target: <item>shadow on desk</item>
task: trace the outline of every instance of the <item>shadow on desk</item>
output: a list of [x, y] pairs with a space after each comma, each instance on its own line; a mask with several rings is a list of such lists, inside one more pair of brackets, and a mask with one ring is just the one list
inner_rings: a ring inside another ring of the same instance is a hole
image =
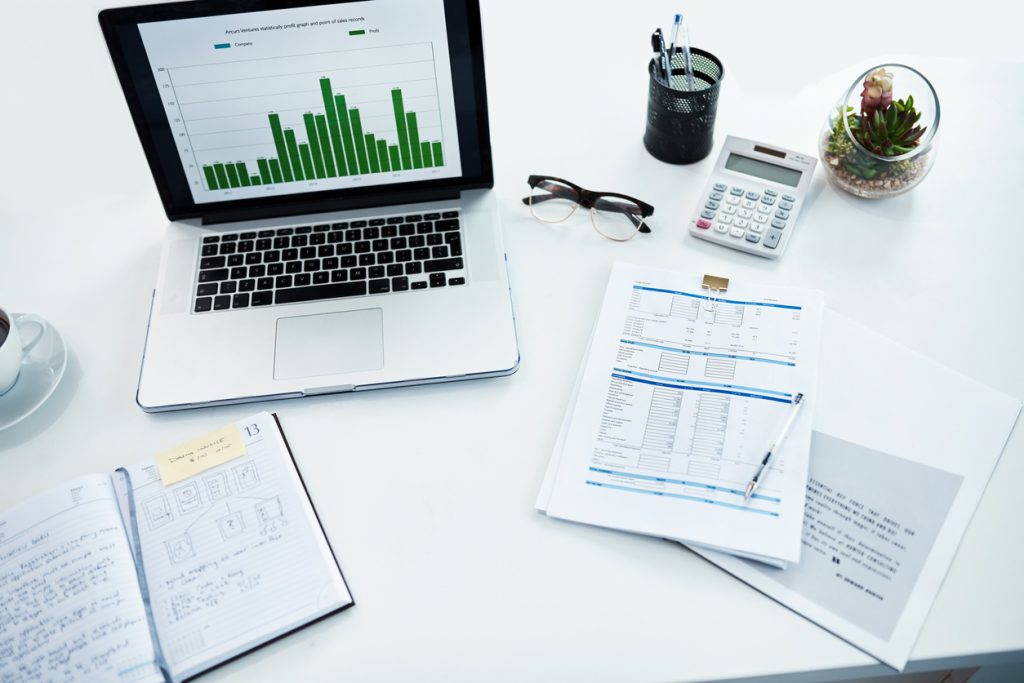
[[82, 372], [74, 351], [69, 349], [65, 371], [60, 383], [49, 398], [31, 415], [3, 432], [0, 438], [0, 453], [10, 450], [30, 441], [47, 429], [65, 413], [81, 382]]

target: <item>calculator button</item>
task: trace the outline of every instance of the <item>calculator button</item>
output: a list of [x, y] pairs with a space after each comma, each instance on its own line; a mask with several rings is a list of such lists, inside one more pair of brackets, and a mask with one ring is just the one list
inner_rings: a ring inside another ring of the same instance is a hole
[[789, 215], [789, 211], [784, 210], [780, 208], [775, 214], [777, 218], [784, 220], [788, 219]]
[[705, 209], [701, 213], [701, 217], [707, 219], [714, 219], [715, 215], [715, 212], [710, 210]]
[[771, 205], [775, 203], [775, 198], [771, 196], [766, 195], [760, 199], [762, 203], [767, 205]]
[[742, 188], [736, 187], [732, 187], [730, 190], [731, 195], [736, 196], [741, 196], [744, 194], [744, 190]]
[[754, 216], [754, 221], [760, 224], [766, 224], [769, 220], [769, 216], [759, 213]]
[[778, 195], [777, 191], [770, 189], [764, 189], [764, 194], [770, 197], [775, 197]]
[[753, 191], [748, 191], [745, 196], [749, 200], [758, 200], [760, 197], [760, 193]]
[[775, 249], [779, 243], [783, 234], [782, 232], [778, 230], [770, 229], [765, 236], [764, 241], [764, 246], [768, 248]]
[[765, 229], [763, 224], [755, 222], [750, 225], [750, 230], [756, 233], [762, 233]]
[[714, 228], [715, 232], [723, 234], [728, 232], [730, 228], [728, 225], [724, 224], [720, 221], [715, 224]]
[[779, 219], [773, 219], [771, 224], [773, 228], [782, 229], [786, 228], [786, 221]]
[[731, 205], [739, 205], [740, 201], [739, 197], [729, 196], [726, 200], [727, 203]]
[[730, 235], [735, 238], [742, 238], [746, 232], [742, 228], [734, 227], [730, 229]]
[[737, 210], [735, 206], [727, 205], [722, 208], [723, 213], [731, 215], [736, 214]]
[[696, 226], [701, 229], [706, 229], [712, 226], [710, 221], [703, 219], [698, 219], [696, 222]]
[[757, 210], [758, 214], [769, 214], [771, 211], [771, 207], [761, 204], [763, 205], [758, 205]]
[[733, 222], [733, 216], [726, 214], [719, 217], [718, 222], [722, 224], [728, 225]]
[[738, 214], [741, 218], [748, 219], [752, 218], [753, 212], [749, 210], [745, 209], [740, 209]]
[[753, 232], [746, 233], [746, 241], [753, 243], [758, 243], [761, 239], [761, 235]]
[[724, 192], [727, 190], [727, 186], [725, 184], [717, 183], [713, 185], [713, 189], [717, 192]]
[[783, 201], [794, 202], [796, 201], [796, 197], [788, 194], [782, 196]]
[[751, 210], [755, 208], [756, 204], [754, 201], [750, 200], [743, 200], [742, 204], [743, 208]]
[[720, 192], [712, 192], [709, 196], [710, 199], [716, 201], [720, 201], [723, 199], [724, 195]]
[[784, 200], [779, 203], [779, 208], [786, 210], [790, 210], [794, 207], [792, 201]]
[[750, 225], [749, 221], [741, 218], [735, 219], [734, 226], [743, 229], [747, 228]]
[[706, 202], [705, 207], [710, 210], [717, 210], [719, 207], [719, 202], [711, 200]]

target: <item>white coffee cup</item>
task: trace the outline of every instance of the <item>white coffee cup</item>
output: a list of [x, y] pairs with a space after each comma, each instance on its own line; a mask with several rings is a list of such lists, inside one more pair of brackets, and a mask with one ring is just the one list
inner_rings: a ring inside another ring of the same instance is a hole
[[[4, 394], [13, 388], [18, 378], [23, 360], [37, 343], [42, 339], [47, 330], [47, 323], [41, 317], [30, 314], [21, 314], [16, 319], [0, 308], [0, 395]], [[23, 335], [22, 328], [37, 327], [38, 331], [27, 341]]]

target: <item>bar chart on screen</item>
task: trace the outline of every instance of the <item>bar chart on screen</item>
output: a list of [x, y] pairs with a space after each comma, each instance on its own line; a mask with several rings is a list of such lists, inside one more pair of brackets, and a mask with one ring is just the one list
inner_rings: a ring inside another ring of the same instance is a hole
[[[349, 188], [450, 177], [461, 173], [447, 49], [442, 32], [440, 40], [405, 40], [410, 32], [390, 29], [383, 14], [380, 23], [360, 17], [357, 29], [351, 22], [315, 21], [280, 23], [292, 17], [284, 10], [264, 13], [277, 23], [242, 29], [255, 35], [227, 43], [210, 37], [238, 32], [228, 23], [214, 27], [189, 25], [189, 19], [142, 31], [157, 86], [193, 197], [197, 202]], [[439, 37], [422, 31], [426, 39]]]

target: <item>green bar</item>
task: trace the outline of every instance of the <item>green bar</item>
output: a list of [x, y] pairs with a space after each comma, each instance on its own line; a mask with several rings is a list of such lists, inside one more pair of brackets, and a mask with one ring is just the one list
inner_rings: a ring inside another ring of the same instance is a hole
[[294, 179], [298, 181], [304, 180], [306, 177], [303, 173], [302, 168], [301, 159], [297, 142], [293, 129], [285, 129], [284, 134], [288, 151], [287, 162], [282, 157], [282, 172], [286, 163], [290, 165]]
[[377, 151], [376, 142], [373, 134], [364, 134], [367, 154], [371, 173], [380, 173], [380, 165], [377, 156]]
[[217, 181], [216, 174], [213, 167], [204, 164], [203, 169], [206, 179], [208, 187], [211, 190], [219, 189], [219, 185]]
[[378, 157], [382, 172], [390, 172], [390, 166], [388, 156], [388, 146], [384, 140], [376, 140], [377, 156]]
[[272, 181], [271, 171], [270, 166], [265, 158], [260, 158], [256, 160], [260, 171], [260, 176], [262, 184], [270, 184]]
[[279, 115], [275, 113], [271, 113], [269, 118], [278, 157], [281, 161], [281, 171], [285, 182], [291, 182], [293, 178], [289, 157], [284, 134], [280, 122]]
[[442, 147], [442, 142], [433, 142], [433, 161], [435, 167], [442, 166], [444, 165]]
[[261, 185], [262, 183], [261, 177], [258, 175], [253, 175], [250, 179], [250, 184], [254, 186]]
[[343, 144], [345, 151], [346, 166], [348, 175], [356, 175], [358, 172], [358, 164], [351, 130], [349, 117], [347, 111], [345, 96], [339, 95], [335, 97], [337, 115], [339, 120], [339, 125], [341, 132]]
[[246, 165], [242, 162], [236, 162], [235, 165], [236, 171], [239, 177], [240, 182], [242, 186], [246, 187], [250, 186], [249, 174]]
[[329, 78], [320, 78], [322, 97], [324, 103], [329, 133], [338, 175], [343, 176], [347, 175], [341, 131], [334, 99]]
[[279, 183], [283, 182], [283, 174], [281, 164], [277, 158], [268, 160], [273, 180], [275, 183]]
[[219, 189], [228, 189], [229, 185], [228, 177], [223, 164], [219, 163], [214, 164], [214, 168], [218, 183]]
[[323, 114], [314, 115], [318, 139], [319, 139], [326, 176], [331, 177], [337, 177], [337, 173], [335, 167], [333, 151], [331, 147], [326, 118]]
[[402, 169], [402, 164], [399, 149], [397, 145], [392, 145], [388, 147], [391, 164], [391, 169], [397, 171]]
[[350, 36], [364, 35], [366, 30], [360, 29], [356, 30], [350, 30], [349, 33]]
[[370, 172], [360, 118], [359, 110], [354, 108], [349, 110], [351, 118], [352, 129], [359, 169], [361, 173], [365, 174]]
[[311, 180], [315, 178], [315, 169], [310, 151], [310, 146], [306, 143], [301, 143], [299, 147], [300, 156], [304, 173], [306, 179]]
[[433, 166], [430, 142], [424, 141], [421, 144], [421, 155], [423, 167], [428, 168]]
[[401, 166], [393, 165], [397, 171], [399, 168], [407, 170], [412, 168], [412, 164], [410, 152], [402, 94], [400, 88], [395, 88], [391, 91], [394, 112], [399, 141], [398, 146], [401, 157]]
[[237, 188], [241, 186], [238, 176], [237, 170], [234, 165], [229, 163], [225, 165], [226, 172], [228, 181], [232, 188]]
[[326, 176], [319, 137], [317, 132], [313, 114], [308, 112], [303, 115], [308, 141], [308, 146], [312, 154], [312, 159], [314, 166], [315, 177], [319, 179], [325, 178]]
[[419, 139], [417, 122], [415, 113], [411, 112], [406, 114], [409, 138], [410, 149], [412, 157], [412, 167], [418, 169], [423, 167], [422, 160], [422, 150]]

